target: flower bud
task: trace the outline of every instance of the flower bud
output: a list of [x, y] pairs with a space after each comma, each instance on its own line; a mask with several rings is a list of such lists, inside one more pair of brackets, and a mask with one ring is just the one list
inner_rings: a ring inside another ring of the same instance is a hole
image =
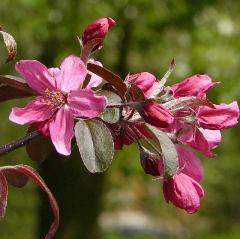
[[141, 150], [140, 155], [140, 159], [141, 165], [144, 170], [146, 174], [149, 174], [153, 176], [160, 176], [158, 168], [158, 160], [156, 155], [151, 154], [151, 153], [144, 150]]
[[165, 128], [169, 126], [173, 123], [174, 119], [174, 117], [172, 113], [167, 109], [161, 105], [157, 103], [151, 102], [152, 103], [148, 103], [145, 105], [143, 107], [139, 112], [143, 119], [148, 123], [154, 126], [162, 128]]
[[174, 176], [168, 180], [165, 180], [163, 184], [163, 190], [165, 199], [168, 203], [170, 201], [177, 207], [185, 210], [189, 213], [194, 213], [199, 210], [200, 204], [200, 198], [204, 197], [204, 192], [200, 184], [190, 177], [185, 174], [181, 173]]
[[84, 45], [91, 40], [96, 39], [102, 39], [102, 42], [96, 46], [95, 47], [93, 50], [93, 51], [97, 49], [102, 46], [104, 39], [106, 36], [110, 28], [111, 28], [116, 24], [114, 20], [111, 18], [101, 18], [99, 19], [98, 19], [88, 26], [87, 27], [84, 31], [82, 38], [83, 45]]
[[134, 84], [142, 90], [145, 96], [145, 97], [149, 97], [152, 93], [153, 90], [157, 83], [157, 80], [155, 76], [147, 72], [144, 72], [140, 73], [129, 75], [127, 79], [126, 78], [126, 83], [133, 84]]

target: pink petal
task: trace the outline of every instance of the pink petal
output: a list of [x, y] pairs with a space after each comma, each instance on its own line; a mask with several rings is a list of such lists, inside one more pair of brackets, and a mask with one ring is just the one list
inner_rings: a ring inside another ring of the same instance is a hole
[[53, 118], [49, 123], [49, 127], [50, 135], [52, 141], [58, 153], [65, 155], [70, 155], [71, 153], [71, 141], [74, 135], [73, 127], [74, 125], [74, 120], [73, 115], [69, 107], [68, 106], [64, 106], [57, 111]]
[[210, 158], [217, 156], [210, 151], [214, 148], [212, 148], [210, 143], [209, 143], [207, 138], [205, 136], [203, 132], [198, 129], [196, 130], [195, 139], [192, 139], [191, 143], [190, 141], [189, 144], [190, 146], [196, 149], [201, 151], [205, 155]]
[[126, 79], [126, 83], [130, 84], [134, 84], [140, 88], [143, 92], [146, 97], [150, 97], [152, 93], [158, 82], [157, 81], [156, 77], [150, 73], [146, 72], [141, 72], [143, 73], [131, 74], [133, 75], [128, 75], [128, 78]]
[[80, 58], [75, 56], [70, 56], [66, 58], [65, 58], [60, 67], [60, 71], [57, 75], [56, 78], [57, 84], [57, 88], [67, 93], [73, 90], [78, 90], [86, 77], [87, 71], [86, 67]]
[[75, 117], [93, 118], [99, 116], [104, 110], [106, 106], [107, 102], [105, 97], [103, 96], [98, 96], [93, 93], [93, 91], [87, 89], [83, 89], [83, 90], [72, 91], [69, 95], [68, 100], [68, 102], [73, 113]]
[[200, 182], [202, 179], [204, 175], [204, 171], [200, 160], [191, 150], [185, 147], [178, 145], [176, 145], [177, 153], [178, 151], [179, 163], [179, 167], [182, 172], [183, 173], [189, 176], [198, 182]]
[[52, 107], [46, 104], [43, 97], [39, 96], [34, 100], [29, 103], [23, 108], [18, 108], [16, 107], [12, 108], [11, 115], [10, 113], [9, 119], [13, 122], [23, 125], [24, 124], [30, 124], [36, 122], [40, 122], [48, 119], [53, 115], [54, 111]]
[[17, 62], [15, 67], [18, 72], [26, 79], [27, 83], [29, 86], [40, 94], [43, 94], [46, 89], [55, 89], [55, 81], [51, 74], [49, 72], [46, 66], [45, 66], [41, 63], [39, 61], [33, 60], [22, 60], [18, 62]]
[[[99, 76], [93, 73], [90, 73], [89, 71], [89, 73], [91, 76], [90, 82], [88, 84], [86, 88], [87, 89], [91, 89], [92, 87], [96, 87], [101, 83], [103, 79]], [[99, 66], [103, 66], [101, 62], [93, 60], [94, 59], [90, 59], [89, 62]]]
[[172, 87], [173, 94], [175, 98], [187, 96], [192, 96], [205, 97], [205, 95], [207, 92], [218, 84], [218, 82], [212, 82], [212, 79], [207, 75], [201, 75], [197, 74], [190, 77], [179, 83], [172, 85], [171, 89]]
[[216, 148], [221, 142], [221, 134], [220, 130], [210, 130], [199, 128], [199, 130], [204, 136], [207, 141], [209, 145], [209, 147], [211, 150]]
[[237, 102], [236, 101], [229, 104], [226, 104], [214, 105], [215, 107], [214, 109], [206, 106], [201, 107], [198, 114], [198, 118], [200, 126], [203, 128], [215, 130], [220, 130], [233, 127], [238, 123], [239, 114], [239, 110]]
[[52, 68], [48, 68], [48, 70], [52, 77], [53, 76], [55, 78], [59, 72], [60, 70], [58, 67], [54, 68], [53, 66]]

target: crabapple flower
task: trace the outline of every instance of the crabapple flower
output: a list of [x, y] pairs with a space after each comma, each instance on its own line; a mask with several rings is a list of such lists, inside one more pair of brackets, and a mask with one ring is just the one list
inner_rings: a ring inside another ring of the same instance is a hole
[[208, 91], [214, 87], [219, 83], [217, 82], [212, 82], [211, 78], [207, 75], [201, 75], [197, 74], [190, 77], [179, 83], [172, 85], [171, 87], [173, 94], [174, 97], [177, 98], [186, 96], [190, 96], [205, 97], [207, 91]]
[[157, 83], [157, 80], [155, 76], [150, 73], [146, 72], [141, 72], [143, 73], [140, 73], [128, 75], [127, 79], [124, 81], [128, 84], [134, 84], [142, 90], [146, 98], [150, 97]]
[[42, 123], [46, 124], [51, 139], [57, 151], [61, 154], [66, 155], [70, 155], [71, 151], [71, 141], [74, 135], [73, 127], [74, 125], [74, 118], [94, 118], [100, 115], [106, 107], [106, 98], [103, 96], [96, 96], [93, 91], [89, 89], [80, 89], [87, 73], [86, 67], [79, 57], [74, 56], [66, 57], [59, 68], [51, 68], [49, 69], [41, 63], [35, 60], [22, 60], [16, 63], [16, 69], [26, 80], [28, 85], [37, 92], [38, 96], [23, 108], [13, 108], [9, 118], [12, 121], [21, 125], [25, 124]]
[[186, 210], [189, 213], [194, 213], [199, 210], [200, 204], [200, 198], [204, 197], [204, 192], [200, 184], [196, 181], [190, 177], [185, 174], [181, 173], [178, 174], [169, 179], [164, 180], [163, 185], [163, 190], [165, 199], [169, 204], [169, 201], [173, 203], [176, 207]]
[[193, 151], [187, 148], [177, 144], [176, 147], [178, 155], [179, 161], [179, 167], [181, 172], [187, 175], [192, 178], [198, 182], [199, 182], [203, 179], [204, 173], [203, 167], [200, 160], [195, 154]]
[[150, 124], [161, 128], [166, 128], [170, 126], [173, 122], [174, 121], [174, 117], [172, 113], [170, 111], [160, 104], [152, 102], [151, 102], [144, 105], [143, 106], [140, 112], [140, 114], [145, 121]]
[[200, 128], [190, 126], [187, 130], [187, 133], [183, 134], [177, 139], [184, 144], [186, 144], [200, 151], [206, 156], [210, 158], [214, 158], [216, 155], [210, 151], [214, 149], [220, 144], [221, 140], [221, 134], [220, 130], [211, 130]]
[[[203, 179], [204, 173], [204, 171], [200, 160], [194, 153], [191, 149], [178, 144], [175, 145], [178, 154], [179, 170], [182, 174], [183, 173], [192, 178], [196, 181], [199, 182]], [[164, 174], [164, 168], [163, 161], [161, 158], [158, 162], [157, 169], [158, 167], [158, 174], [159, 176], [163, 176]]]
[[86, 28], [84, 31], [82, 38], [83, 45], [84, 45], [91, 40], [96, 39], [102, 39], [102, 42], [96, 46], [95, 47], [93, 50], [93, 51], [97, 49], [102, 46], [104, 39], [106, 36], [109, 30], [116, 24], [114, 20], [112, 18], [108, 17], [109, 18], [102, 18], [98, 19], [92, 23], [88, 26]]
[[217, 130], [221, 130], [234, 127], [238, 122], [239, 114], [239, 110], [238, 105], [236, 101], [233, 102], [229, 104], [227, 104], [214, 105], [215, 107], [216, 108], [212, 108], [207, 106], [200, 107], [200, 108], [197, 114], [198, 122], [201, 127], [207, 129]]

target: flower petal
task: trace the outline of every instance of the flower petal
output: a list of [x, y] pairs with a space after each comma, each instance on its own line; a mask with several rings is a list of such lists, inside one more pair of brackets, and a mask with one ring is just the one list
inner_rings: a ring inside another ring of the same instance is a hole
[[65, 58], [60, 67], [60, 70], [56, 77], [57, 84], [57, 88], [67, 93], [71, 91], [72, 90], [78, 90], [86, 77], [87, 71], [86, 67], [80, 58], [75, 56], [70, 56], [66, 58]]
[[71, 153], [71, 141], [74, 135], [73, 127], [74, 125], [74, 120], [73, 115], [69, 107], [68, 106], [64, 106], [57, 111], [53, 118], [49, 123], [49, 127], [50, 135], [52, 141], [58, 153], [65, 155], [70, 155]]
[[187, 148], [179, 145], [176, 145], [176, 148], [178, 153], [180, 169], [182, 169], [182, 173], [183, 173], [189, 176], [198, 182], [199, 182], [203, 179], [204, 173], [204, 171], [200, 160], [194, 153], [194, 152]]
[[[89, 72], [88, 72], [91, 76], [91, 78], [89, 82], [86, 87], [87, 89], [91, 89], [92, 87], [96, 87], [104, 80], [101, 77], [93, 73]], [[87, 62], [92, 63], [99, 66], [103, 66], [101, 62], [97, 61], [93, 60], [95, 59], [91, 59]]]
[[15, 67], [18, 72], [26, 79], [27, 83], [29, 86], [40, 94], [43, 94], [46, 89], [55, 89], [55, 81], [51, 74], [49, 72], [46, 66], [45, 66], [41, 63], [39, 61], [33, 60], [22, 60], [18, 62], [17, 62]]
[[233, 102], [229, 104], [227, 104], [214, 105], [215, 107], [214, 109], [206, 106], [201, 107], [198, 114], [198, 118], [200, 126], [203, 128], [215, 130], [220, 130], [233, 127], [238, 123], [239, 114], [239, 110], [238, 105], [236, 101]]
[[51, 106], [46, 104], [43, 97], [39, 95], [36, 99], [29, 103], [23, 108], [18, 108], [16, 107], [12, 108], [11, 115], [10, 113], [9, 119], [13, 122], [23, 125], [24, 124], [31, 124], [31, 123], [44, 121], [48, 119], [53, 115], [54, 111], [54, 110]]
[[106, 97], [102, 96], [98, 96], [93, 93], [93, 91], [87, 89], [83, 89], [81, 90], [73, 91], [69, 94], [68, 101], [69, 104], [74, 116], [78, 117], [89, 118], [93, 118], [99, 116], [104, 110], [107, 104]]

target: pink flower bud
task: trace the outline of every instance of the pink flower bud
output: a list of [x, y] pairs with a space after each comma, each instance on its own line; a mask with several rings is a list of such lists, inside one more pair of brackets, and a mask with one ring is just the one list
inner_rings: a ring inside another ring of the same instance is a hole
[[180, 97], [189, 96], [205, 97], [206, 92], [213, 88], [219, 82], [212, 82], [211, 78], [207, 75], [201, 75], [197, 74], [190, 77], [179, 83], [173, 85], [171, 88], [173, 92], [173, 96], [176, 98]]
[[165, 199], [168, 203], [170, 201], [177, 207], [185, 210], [189, 213], [194, 213], [199, 210], [200, 204], [200, 198], [204, 197], [204, 192], [200, 184], [190, 177], [185, 174], [181, 173], [174, 176], [168, 180], [165, 180], [163, 184], [163, 190]]
[[165, 128], [169, 126], [173, 123], [174, 119], [173, 114], [167, 109], [161, 105], [153, 102], [145, 105], [143, 107], [139, 112], [144, 120], [148, 123], [154, 126], [160, 127], [161, 128]]
[[134, 84], [141, 89], [146, 97], [149, 97], [151, 94], [154, 88], [157, 83], [156, 77], [153, 75], [147, 72], [143, 72], [141, 73], [140, 73], [129, 75], [127, 79], [126, 78], [126, 82], [130, 84]]
[[140, 159], [141, 165], [144, 170], [146, 174], [149, 174], [153, 176], [160, 176], [158, 168], [158, 165], [159, 161], [155, 155], [152, 155], [144, 150], [143, 149], [140, 153]]
[[199, 124], [202, 128], [216, 130], [222, 130], [228, 128], [234, 127], [238, 122], [239, 114], [239, 110], [237, 102], [236, 101], [229, 104], [225, 104], [215, 105], [214, 104], [215, 108], [211, 108], [206, 106], [201, 107], [197, 115]]
[[84, 45], [89, 41], [95, 39], [102, 39], [102, 42], [93, 49], [95, 50], [102, 46], [104, 39], [106, 36], [110, 28], [111, 28], [116, 24], [114, 20], [111, 18], [101, 18], [99, 19], [98, 19], [88, 26], [87, 27], [84, 31], [82, 38], [83, 44]]

